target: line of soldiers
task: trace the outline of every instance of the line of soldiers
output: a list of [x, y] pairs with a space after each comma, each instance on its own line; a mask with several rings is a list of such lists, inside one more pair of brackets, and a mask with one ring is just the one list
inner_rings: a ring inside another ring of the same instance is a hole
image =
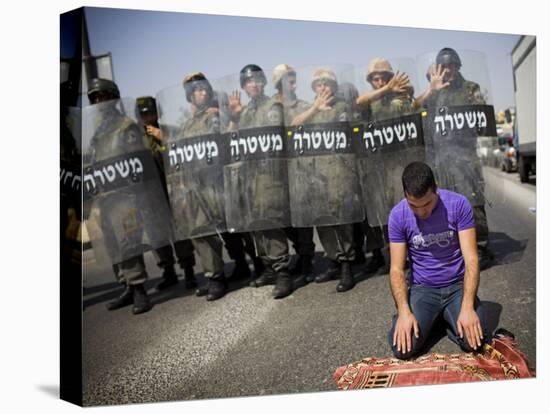
[[[446, 47], [438, 53], [435, 64], [428, 70], [429, 88], [415, 100], [414, 91], [406, 74], [393, 71], [391, 64], [385, 59], [376, 58], [369, 63], [366, 79], [373, 89], [360, 95], [352, 84], [339, 84], [335, 72], [323, 68], [313, 71], [311, 84], [316, 97], [311, 104], [296, 97], [297, 73], [289, 64], [282, 64], [274, 67], [272, 81], [277, 93], [271, 97], [265, 95], [266, 76], [263, 70], [255, 64], [246, 65], [240, 72], [240, 87], [250, 99], [246, 105], [241, 104], [241, 91], [235, 91], [227, 96], [215, 91], [205, 75], [199, 72], [188, 74], [183, 81], [185, 96], [191, 108], [191, 116], [174, 131], [161, 127], [157, 113], [157, 103], [153, 97], [138, 97], [139, 116], [145, 127], [146, 146], [152, 152], [162, 181], [163, 197], [170, 201], [177, 228], [185, 226], [185, 221], [196, 221], [204, 209], [186, 208], [184, 212], [171, 193], [178, 188], [175, 176], [166, 171], [166, 154], [171, 138], [188, 139], [199, 136], [273, 125], [295, 126], [336, 122], [367, 122], [395, 118], [424, 109], [455, 105], [485, 104], [478, 84], [464, 79], [460, 73], [461, 61], [455, 50]], [[365, 263], [365, 247], [373, 256], [363, 269], [367, 273], [387, 271], [387, 264], [382, 252], [387, 235], [387, 226], [370, 225], [368, 217], [358, 223], [315, 225], [321, 244], [331, 264], [325, 273], [314, 275], [312, 264], [315, 248], [313, 240], [313, 226], [289, 226], [288, 217], [280, 217], [273, 220], [280, 225], [268, 225], [247, 231], [218, 231], [169, 243], [154, 250], [158, 266], [163, 269], [162, 280], [155, 288], [161, 291], [178, 283], [174, 253], [184, 273], [185, 286], [189, 289], [197, 287], [194, 272], [194, 252], [198, 253], [208, 284], [195, 290], [198, 296], [206, 295], [207, 301], [216, 300], [224, 296], [228, 288], [227, 279], [251, 278], [246, 255], [253, 261], [256, 277], [250, 285], [258, 287], [274, 283], [273, 297], [277, 299], [290, 295], [294, 289], [313, 281], [320, 283], [339, 278], [336, 290], [344, 293], [356, 285], [350, 266]], [[292, 193], [291, 199], [315, 204], [301, 188], [297, 191], [273, 185], [281, 174], [287, 174], [286, 160], [274, 159], [248, 163], [245, 167], [255, 169], [250, 174], [239, 161], [229, 165], [234, 177], [246, 172], [254, 177], [254, 189], [238, 186], [239, 191], [263, 191], [251, 209], [261, 216], [272, 217], [266, 210], [284, 211], [284, 207], [277, 208]], [[142, 253], [117, 262], [113, 267], [118, 280], [125, 285], [124, 293], [106, 306], [112, 310], [133, 304], [132, 313], [137, 314], [150, 310], [151, 304], [143, 286], [147, 275]], [[487, 267], [492, 258], [487, 246], [489, 236], [484, 201], [482, 197], [474, 203], [481, 267]], [[93, 79], [87, 94], [92, 105], [120, 99], [120, 93], [115, 83], [104, 79]], [[113, 128], [124, 144], [135, 140], [141, 132], [135, 131], [136, 124], [121, 118]], [[470, 148], [453, 164], [459, 170], [474, 162], [475, 153]], [[236, 265], [232, 275], [224, 275], [223, 245]], [[211, 202], [209, 197], [191, 192], [186, 197], [197, 197], [197, 206], [211, 203], [210, 210], [223, 209]], [[338, 183], [324, 183], [335, 203], [341, 203]], [[302, 159], [287, 166], [297, 176], [310, 160]], [[323, 157], [317, 157], [315, 167], [329, 172], [335, 168], [333, 161], [324, 163]], [[298, 256], [297, 264], [291, 270], [288, 240], [292, 242]], [[240, 196], [225, 206], [226, 210], [235, 207], [236, 214], [244, 214], [238, 207], [244, 197]], [[399, 190], [390, 199], [394, 205], [403, 197]], [[347, 160], [343, 156], [338, 171], [344, 171]], [[434, 165], [435, 170], [440, 172], [449, 166]], [[430, 146], [427, 141], [427, 159], [430, 163]], [[233, 176], [226, 174], [226, 182]]]

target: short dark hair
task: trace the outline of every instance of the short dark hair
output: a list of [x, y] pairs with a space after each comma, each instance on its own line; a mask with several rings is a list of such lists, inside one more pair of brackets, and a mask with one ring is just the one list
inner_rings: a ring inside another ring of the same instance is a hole
[[433, 172], [429, 166], [422, 162], [412, 162], [405, 167], [402, 176], [402, 182], [405, 195], [409, 195], [418, 198], [423, 197], [430, 189], [435, 192], [437, 188]]

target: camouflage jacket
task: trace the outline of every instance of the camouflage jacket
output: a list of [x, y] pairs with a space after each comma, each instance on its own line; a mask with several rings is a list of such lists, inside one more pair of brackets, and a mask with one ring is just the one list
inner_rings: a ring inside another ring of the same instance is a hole
[[114, 108], [113, 111], [104, 117], [91, 140], [91, 162], [102, 161], [117, 156], [137, 151], [144, 150], [148, 148], [146, 140], [138, 125], [130, 118], [119, 113]]
[[212, 134], [220, 132], [220, 126], [219, 115], [216, 113], [211, 113], [207, 112], [209, 108], [204, 108], [194, 113], [192, 117], [186, 121], [181, 130], [179, 136], [185, 138], [189, 138], [197, 136]]
[[241, 112], [239, 122], [239, 129], [255, 128], [265, 126], [273, 126], [284, 125], [283, 120], [283, 112], [282, 105], [276, 97], [270, 98], [264, 95], [259, 98], [250, 101]]
[[480, 86], [474, 82], [466, 80], [459, 74], [457, 78], [447, 87], [433, 93], [424, 103], [425, 108], [431, 109], [443, 106], [469, 105], [480, 104], [485, 104], [485, 100], [480, 90]]
[[274, 95], [274, 99], [283, 104], [283, 109], [284, 121], [285, 125], [290, 126], [294, 118], [298, 115], [306, 111], [310, 106], [306, 101], [297, 98], [291, 99], [283, 99], [278, 95]]
[[342, 122], [349, 121], [349, 107], [344, 100], [336, 100], [330, 110], [326, 111], [320, 111], [307, 120], [307, 124], [327, 123], [334, 122]]
[[404, 93], [399, 94], [391, 92], [370, 103], [368, 113], [371, 120], [376, 121], [393, 118], [396, 118], [402, 115], [407, 114], [412, 112], [413, 99], [412, 94]]

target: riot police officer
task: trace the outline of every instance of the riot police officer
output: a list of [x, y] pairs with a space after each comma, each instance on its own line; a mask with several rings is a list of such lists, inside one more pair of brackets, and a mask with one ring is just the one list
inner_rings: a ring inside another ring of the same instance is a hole
[[[295, 93], [296, 87], [296, 71], [290, 65], [282, 63], [278, 65], [273, 69], [272, 82], [277, 92], [273, 97], [283, 105], [285, 125], [289, 125], [295, 116], [305, 111], [310, 106], [307, 102], [298, 98]], [[298, 255], [298, 260], [295, 266], [291, 269], [291, 273], [297, 277], [294, 282], [296, 286], [311, 282], [314, 280], [312, 261], [315, 253], [315, 245], [313, 239], [313, 227], [289, 227], [285, 229], [288, 237], [292, 242], [295, 250]]]
[[[152, 307], [144, 287], [147, 276], [143, 254], [141, 253], [116, 263], [117, 276], [124, 281], [126, 288], [120, 296], [107, 304], [107, 310], [113, 310], [133, 304], [132, 313], [137, 314], [149, 311]], [[142, 135], [137, 125], [132, 120], [115, 110], [111, 110], [106, 118], [102, 119], [97, 131], [111, 131], [114, 133], [96, 134], [92, 140], [92, 154], [104, 152], [108, 153], [110, 147], [120, 147], [132, 142], [140, 140]], [[87, 94], [91, 105], [99, 104], [120, 99], [120, 93], [117, 85], [109, 80], [96, 78], [91, 80]], [[107, 207], [103, 208], [103, 204], [100, 204], [102, 229], [106, 234], [109, 230], [109, 221], [111, 213]], [[116, 209], [116, 194], [112, 208]]]
[[[166, 151], [166, 148], [162, 141], [158, 121], [158, 117], [155, 98], [148, 96], [143, 96], [136, 99], [138, 113], [145, 127], [145, 134], [148, 146], [152, 153], [158, 168], [159, 172], [167, 198], [166, 182], [162, 157], [162, 153]], [[157, 265], [163, 269], [162, 280], [156, 285], [156, 289], [160, 291], [168, 288], [178, 283], [178, 276], [174, 268], [175, 261], [172, 246], [168, 245], [154, 250], [154, 254], [157, 261]], [[174, 248], [178, 258], [178, 262], [180, 266], [184, 271], [185, 288], [190, 289], [195, 288], [197, 284], [195, 279], [193, 266], [195, 265], [194, 251], [193, 246], [190, 240], [182, 240], [174, 243]]]
[[[395, 118], [413, 111], [414, 91], [406, 74], [394, 71], [389, 61], [384, 58], [377, 57], [370, 61], [367, 69], [366, 80], [371, 86], [371, 90], [365, 92], [357, 98], [356, 103], [365, 121], [380, 121], [386, 119]], [[366, 267], [366, 273], [372, 273], [381, 268], [385, 271], [389, 270], [382, 253], [382, 248], [387, 237], [387, 225], [381, 227], [373, 227], [368, 223], [368, 216], [364, 223], [365, 232], [367, 237], [367, 250], [372, 252], [372, 257]], [[392, 205], [400, 200], [392, 200]], [[382, 187], [379, 191], [385, 191]]]
[[[427, 76], [430, 82], [426, 91], [417, 98], [416, 105], [424, 107], [429, 110], [433, 110], [439, 107], [447, 106], [485, 104], [485, 99], [477, 83], [464, 78], [460, 71], [462, 62], [458, 54], [454, 49], [446, 47], [440, 50], [436, 57], [435, 65], [430, 66]], [[474, 212], [480, 266], [481, 270], [489, 267], [493, 259], [493, 255], [488, 246], [489, 240], [489, 232], [484, 197], [471, 200]], [[455, 157], [453, 162], [461, 163], [460, 170], [469, 172], [472, 180], [478, 183], [484, 182], [480, 163], [475, 150], [475, 141], [471, 139], [471, 147], [463, 149], [467, 156]], [[442, 169], [436, 167], [436, 172]]]
[[[344, 292], [353, 288], [355, 284], [351, 270], [351, 264], [355, 258], [355, 250], [353, 236], [353, 225], [349, 224], [339, 225], [317, 226], [317, 231], [322, 245], [327, 255], [331, 260], [331, 266], [326, 272], [314, 278], [318, 284], [335, 278], [339, 272], [340, 281], [337, 287], [337, 292]], [[314, 103], [305, 111], [295, 116], [290, 125], [297, 126], [304, 124], [318, 124], [349, 121], [351, 109], [345, 101], [337, 97], [338, 83], [335, 73], [329, 69], [320, 68], [313, 72], [311, 86], [316, 95]]]
[[[212, 101], [214, 94], [210, 83], [202, 72], [194, 72], [185, 76], [183, 83], [186, 99], [191, 105], [192, 116], [182, 125], [177, 137], [186, 139], [198, 136], [219, 133], [220, 129], [220, 122], [218, 109], [213, 106]], [[208, 283], [206, 287], [197, 289], [197, 295], [200, 296], [206, 293], [208, 301], [216, 300], [224, 296], [228, 288], [227, 280], [224, 273], [224, 264], [222, 256], [222, 250], [223, 244], [221, 239], [217, 234], [193, 238], [192, 242], [201, 260]], [[216, 202], [205, 194], [194, 194], [198, 199], [202, 200], [204, 205], [198, 208], [209, 209], [216, 208]]]
[[[258, 65], [250, 64], [243, 67], [240, 73], [240, 86], [251, 99], [246, 106], [241, 105], [240, 91], [234, 91], [229, 98], [228, 104], [231, 117], [228, 129], [240, 131], [255, 128], [261, 128], [267, 126], [284, 126], [282, 106], [276, 99], [267, 97], [264, 90], [267, 80], [264, 72]], [[255, 282], [256, 287], [268, 284], [275, 278], [277, 284], [272, 292], [275, 299], [283, 298], [291, 294], [293, 290], [293, 282], [288, 270], [290, 259], [286, 234], [282, 228], [268, 228], [252, 232], [258, 255], [262, 260], [266, 270]], [[281, 203], [280, 197], [288, 196], [288, 192], [282, 194], [280, 190], [286, 187], [286, 183], [268, 183], [274, 178], [260, 167], [257, 176], [250, 179], [263, 181], [268, 187], [257, 186], [258, 190], [251, 195], [257, 202], [261, 201], [262, 206], [277, 205]], [[280, 160], [266, 160], [266, 164], [276, 169], [283, 168], [286, 172], [286, 164]]]

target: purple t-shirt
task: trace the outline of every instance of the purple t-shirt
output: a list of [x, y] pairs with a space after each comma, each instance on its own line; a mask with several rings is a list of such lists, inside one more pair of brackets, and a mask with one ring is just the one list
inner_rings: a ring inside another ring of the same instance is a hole
[[404, 198], [391, 211], [388, 222], [390, 242], [401, 243], [407, 243], [413, 283], [434, 287], [444, 287], [463, 279], [465, 270], [464, 260], [459, 246], [458, 232], [476, 226], [471, 205], [463, 195], [443, 189], [438, 189], [438, 202], [431, 215], [427, 219], [423, 220], [416, 217]]

